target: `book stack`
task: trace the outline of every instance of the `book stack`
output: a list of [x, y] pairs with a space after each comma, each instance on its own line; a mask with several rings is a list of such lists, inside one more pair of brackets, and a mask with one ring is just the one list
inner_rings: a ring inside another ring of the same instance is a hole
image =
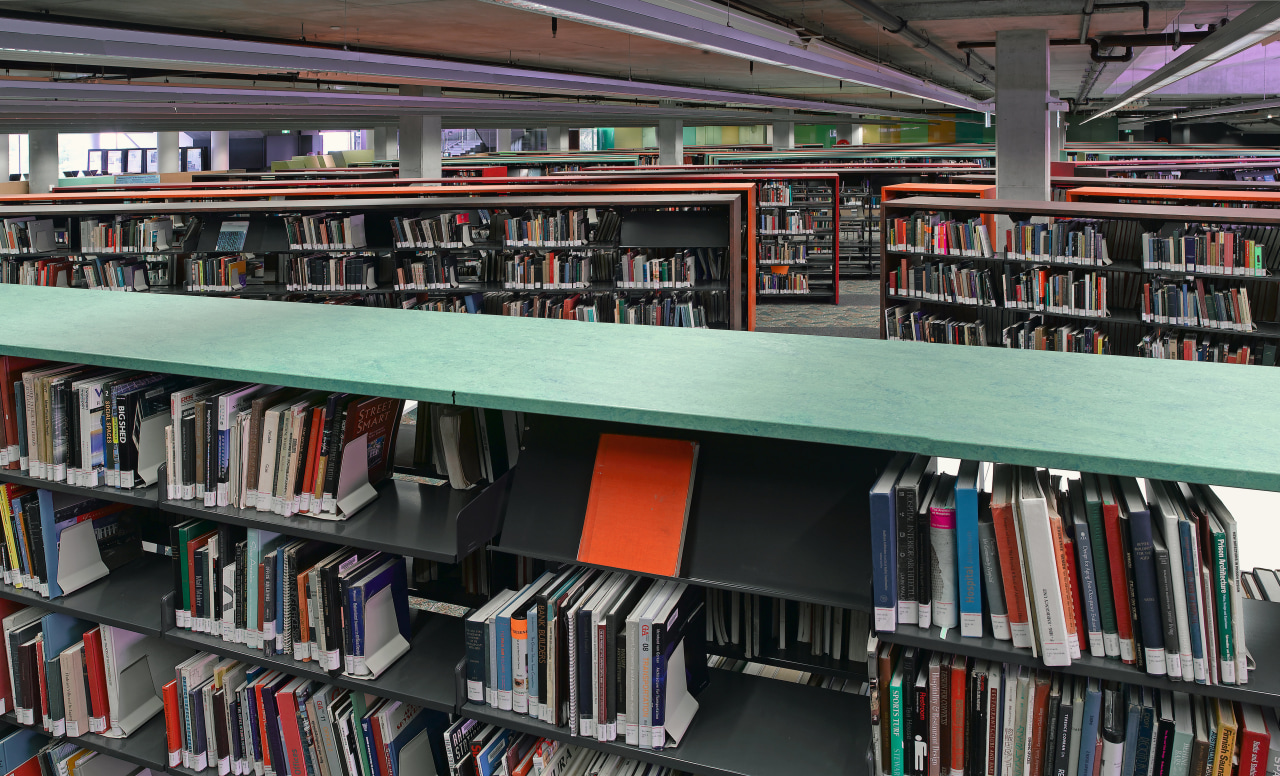
[[0, 259], [0, 278], [4, 283], [53, 287], [71, 287], [74, 282], [74, 264], [67, 259], [57, 258], [53, 259], [25, 260]]
[[760, 214], [759, 232], [763, 235], [809, 235], [814, 233], [816, 224], [815, 213], [811, 211], [794, 210], [790, 211], [764, 213]]
[[1060, 352], [1107, 354], [1111, 353], [1111, 339], [1109, 335], [1091, 325], [1066, 324], [1059, 326], [1051, 326], [1045, 323], [1042, 316], [1032, 316], [1030, 320], [1005, 327], [1001, 332], [1001, 344], [1005, 347], [1016, 349], [1049, 350]]
[[1142, 357], [1177, 360], [1276, 366], [1276, 344], [1271, 342], [1264, 343], [1261, 347], [1252, 347], [1247, 344], [1235, 347], [1225, 342], [1214, 343], [1209, 338], [1193, 334], [1180, 335], [1159, 331], [1146, 334], [1138, 344], [1138, 355]]
[[[761, 294], [806, 294], [810, 292], [808, 277], [804, 274], [783, 272], [779, 272], [774, 272], [758, 274], [757, 292]], [[784, 266], [774, 269], [788, 269]]]
[[976, 218], [965, 221], [950, 220], [940, 213], [921, 214], [889, 220], [887, 238], [891, 250], [907, 252], [963, 256], [994, 257], [988, 226]]
[[758, 248], [758, 263], [763, 266], [776, 265], [807, 264], [809, 255], [809, 245], [802, 243], [778, 242], [762, 243]]
[[240, 254], [210, 257], [191, 257], [186, 260], [187, 277], [185, 288], [192, 291], [211, 291], [230, 292], [244, 289], [247, 285], [255, 264], [261, 269], [261, 261], [253, 261]]
[[1252, 331], [1256, 329], [1246, 287], [1215, 289], [1211, 283], [1207, 290], [1203, 279], [1177, 281], [1154, 278], [1143, 285], [1142, 302], [1142, 320], [1151, 323], [1206, 327], [1237, 331]]
[[461, 717], [444, 732], [444, 742], [448, 770], [438, 771], [443, 776], [482, 776], [488, 774], [507, 774], [511, 776], [571, 776], [591, 774], [598, 776], [684, 776], [668, 767], [631, 760], [617, 754], [607, 754], [526, 733], [521, 733]]
[[[172, 527], [175, 623], [179, 628], [206, 634], [273, 656], [282, 655], [356, 678], [372, 679], [408, 649], [410, 626], [405, 559], [397, 555], [286, 537], [277, 533], [195, 519], [180, 522]], [[369, 643], [366, 634], [396, 633], [387, 643]]]
[[42, 730], [47, 734], [74, 738], [94, 734], [112, 738], [125, 738], [162, 710], [160, 691], [165, 675], [192, 650], [112, 626], [96, 625], [62, 614], [6, 602], [1, 608], [4, 639], [1, 647], [7, 660], [7, 672], [0, 680], [0, 692], [7, 710], [12, 710], [18, 723]]
[[415, 464], [429, 468], [439, 476], [448, 480], [453, 488], [464, 490], [481, 481], [494, 482], [514, 466], [518, 460], [524, 425], [523, 413], [420, 402], [415, 411]]
[[24, 254], [48, 252], [55, 250], [56, 246], [54, 225], [52, 219], [38, 219], [32, 216], [3, 219], [0, 223], [4, 229], [0, 236], [0, 254]]
[[377, 257], [368, 255], [335, 256], [331, 255], [287, 256], [284, 266], [287, 291], [342, 291], [371, 290], [377, 288]]
[[199, 772], [207, 769], [222, 774], [272, 773], [281, 776], [307, 776], [321, 772], [336, 776], [380, 776], [446, 773], [444, 761], [433, 752], [432, 739], [440, 739], [448, 723], [446, 714], [402, 702], [379, 698], [202, 652], [179, 664], [163, 688], [168, 764]]
[[960, 627], [962, 636], [981, 637], [988, 626], [993, 637], [1030, 651], [1049, 666], [1067, 666], [1083, 654], [1120, 660], [1152, 674], [1200, 684], [1245, 684], [1248, 677], [1235, 519], [1209, 487], [1084, 473], [1077, 478], [1050, 477], [1045, 470], [996, 464], [988, 493], [982, 463], [964, 460], [957, 475], [936, 474], [936, 461], [927, 456], [899, 454], [871, 490], [874, 593], [877, 631], [892, 631], [904, 625]]
[[1054, 272], [1044, 266], [1020, 272], [1012, 266], [1005, 266], [1002, 277], [1002, 294], [1005, 307], [1062, 314], [1106, 317], [1110, 315], [1107, 294], [1109, 282], [1108, 275], [1102, 272], [1078, 272], [1074, 270]]
[[355, 214], [347, 215], [328, 213], [321, 213], [313, 215], [284, 217], [285, 227], [289, 244], [291, 250], [348, 250], [366, 247], [367, 243], [365, 232], [364, 214]]
[[504, 264], [503, 289], [573, 289], [590, 287], [592, 280], [590, 257], [565, 253], [549, 252], [545, 254], [517, 254], [508, 256]]
[[[391, 224], [396, 248], [461, 248], [473, 246], [472, 222], [470, 212], [440, 214], [433, 217], [411, 218], [393, 217]], [[482, 224], [487, 227], [488, 219], [481, 210]]]
[[1048, 774], [1165, 774], [1195, 776], [1265, 776], [1280, 759], [1280, 727], [1273, 709], [1165, 689], [1157, 689], [908, 647], [879, 644], [872, 653], [876, 668], [872, 684], [872, 738], [876, 771], [887, 776], [1011, 774], [1017, 776]]
[[131, 216], [117, 216], [110, 221], [85, 218], [79, 220], [80, 250], [84, 253], [142, 253], [163, 251], [178, 247], [174, 239], [174, 219], [169, 216], [143, 217]]
[[571, 735], [659, 750], [680, 740], [698, 706], [694, 697], [707, 685], [707, 662], [703, 640], [705, 609], [701, 590], [681, 583], [581, 568], [571, 568], [547, 573], [519, 590], [502, 590], [465, 622], [467, 701], [521, 714], [555, 727], [568, 728]]
[[432, 290], [454, 288], [459, 285], [456, 260], [449, 259], [433, 254], [420, 254], [413, 257], [397, 255], [395, 259], [395, 278], [394, 287], [396, 291], [415, 290]]
[[760, 186], [760, 201], [762, 205], [788, 205], [792, 203], [792, 195], [791, 186], [784, 181], [767, 181]]
[[985, 323], [981, 321], [973, 322], [957, 320], [949, 316], [938, 315], [911, 309], [905, 306], [895, 306], [884, 309], [886, 339], [919, 342], [932, 342], [978, 346], [988, 345]]
[[137, 291], [147, 291], [149, 287], [149, 266], [145, 260], [131, 259], [104, 260], [100, 258], [94, 258], [74, 265], [86, 286], [91, 289], [97, 289], [126, 292]]
[[0, 572], [6, 585], [32, 591], [46, 598], [56, 598], [79, 589], [142, 556], [140, 523], [145, 512], [139, 508], [120, 503], [74, 494], [32, 488], [10, 483], [0, 483], [0, 522], [3, 526], [3, 549], [0, 553]]
[[619, 258], [616, 282], [620, 288], [655, 289], [686, 288], [691, 287], [698, 281], [706, 281], [712, 279], [699, 272], [699, 264], [695, 251], [683, 251], [670, 258], [655, 257], [648, 250], [628, 251]]
[[586, 246], [599, 223], [598, 212], [593, 209], [568, 209], [552, 212], [532, 211], [522, 216], [507, 217], [503, 222], [505, 244], [510, 247], [535, 247], [558, 248]]
[[908, 267], [908, 259], [903, 257], [900, 268], [889, 272], [888, 287], [891, 296], [911, 297], [962, 304], [994, 307], [999, 305], [991, 280], [991, 271], [987, 269], [976, 269], [972, 265], [940, 262], [919, 264]]
[[1147, 231], [1142, 236], [1142, 267], [1148, 269], [1230, 275], [1263, 276], [1268, 274], [1264, 259], [1264, 249], [1268, 246], [1258, 228], [1216, 228], [1202, 227], [1192, 231], [1179, 226], [1168, 236]]
[[1110, 250], [1107, 241], [1108, 223], [1093, 219], [1060, 219], [1051, 223], [1017, 222], [1012, 229], [1006, 230], [1006, 251], [1009, 258], [1018, 260], [1078, 264], [1088, 266], [1105, 266], [1111, 264]]
[[728, 316], [728, 299], [724, 292], [686, 292], [669, 295], [658, 293], [640, 299], [620, 294], [585, 294], [551, 297], [544, 296], [522, 297], [509, 293], [484, 293], [484, 312], [519, 317], [553, 318], [564, 320], [694, 328], [708, 328], [711, 322], [724, 323]]

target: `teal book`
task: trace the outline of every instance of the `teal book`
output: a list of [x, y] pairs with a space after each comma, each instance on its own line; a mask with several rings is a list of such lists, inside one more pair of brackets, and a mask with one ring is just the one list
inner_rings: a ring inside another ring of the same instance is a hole
[[983, 634], [982, 580], [978, 526], [979, 514], [979, 493], [986, 471], [986, 465], [980, 461], [964, 460], [960, 465], [955, 485], [955, 534], [958, 582], [958, 598], [961, 635], [966, 637], [981, 638]]
[[888, 776], [903, 776], [904, 772], [903, 728], [904, 722], [903, 687], [903, 667], [901, 661], [895, 668], [890, 681], [889, 692], [889, 719], [890, 735], [889, 739], [891, 772]]

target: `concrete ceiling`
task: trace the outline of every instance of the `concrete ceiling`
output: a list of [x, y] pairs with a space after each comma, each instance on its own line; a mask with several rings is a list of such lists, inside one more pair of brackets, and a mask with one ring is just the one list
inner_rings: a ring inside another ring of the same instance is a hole
[[[554, 33], [548, 15], [474, 0], [214, 0], [177, 4], [170, 0], [0, 0], [0, 15], [197, 33], [433, 57], [832, 103], [854, 103], [899, 111], [946, 110], [943, 104], [799, 71], [565, 19], [557, 20]], [[979, 99], [990, 99], [992, 91], [872, 22], [845, 0], [726, 0], [733, 10], [820, 35], [826, 42]], [[881, 0], [880, 7], [902, 19], [945, 50], [965, 58], [957, 43], [993, 41], [998, 30], [1047, 29], [1051, 38], [1079, 38], [1086, 0]], [[1164, 48], [1138, 49], [1135, 62], [1098, 65], [1091, 61], [1087, 45], [1051, 49], [1051, 89], [1062, 98], [1076, 98], [1082, 83], [1097, 76], [1090, 95], [1098, 101], [1128, 67], [1171, 55]], [[63, 62], [23, 51], [0, 50], [9, 77], [66, 76], [71, 66], [95, 68], [114, 81], [196, 83], [218, 77], [197, 72], [199, 67], [159, 74], [119, 67], [105, 59], [96, 64], [92, 57]], [[1150, 0], [1149, 32], [1210, 23], [1238, 14], [1253, 3], [1191, 0]], [[1143, 18], [1140, 9], [1099, 9], [1089, 17], [1088, 35], [1143, 33]], [[1150, 103], [1182, 106], [1221, 101], [1222, 93], [1153, 95]], [[977, 48], [969, 63], [979, 71], [991, 72], [995, 49]], [[389, 79], [356, 78], [352, 88], [393, 86]], [[535, 93], [505, 86], [492, 89], [494, 98]], [[251, 86], [289, 89], [277, 78]], [[454, 94], [477, 96], [474, 86]]]

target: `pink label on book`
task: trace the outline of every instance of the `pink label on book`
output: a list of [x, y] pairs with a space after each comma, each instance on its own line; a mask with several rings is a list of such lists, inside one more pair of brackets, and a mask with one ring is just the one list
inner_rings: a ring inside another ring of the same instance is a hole
[[930, 524], [932, 528], [949, 529], [954, 529], [956, 526], [956, 515], [954, 510], [950, 509], [934, 509], [930, 508]]

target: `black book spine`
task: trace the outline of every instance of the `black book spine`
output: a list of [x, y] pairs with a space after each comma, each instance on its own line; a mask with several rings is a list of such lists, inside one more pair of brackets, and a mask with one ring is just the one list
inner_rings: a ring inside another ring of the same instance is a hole
[[1051, 776], [1056, 763], [1056, 753], [1059, 734], [1061, 696], [1051, 694], [1047, 703], [1046, 723], [1047, 727], [1044, 738], [1044, 751], [1040, 776]]
[[[897, 509], [898, 599], [900, 603], [918, 602], [916, 584], [918, 576], [916, 543], [917, 493], [914, 488], [900, 488], [897, 493], [896, 504]], [[917, 623], [906, 623], [913, 625]]]
[[181, 419], [182, 429], [182, 448], [181, 452], [182, 462], [181, 483], [185, 485], [193, 483], [195, 478], [195, 452], [194, 448], [195, 418], [193, 413], [183, 415]]
[[343, 667], [342, 638], [342, 618], [337, 595], [337, 572], [338, 564], [330, 564], [324, 568], [320, 569], [318, 575], [320, 609], [318, 620], [324, 634], [324, 643], [329, 651], [337, 651], [337, 664], [327, 663], [323, 667], [330, 670]]
[[[577, 667], [577, 677], [578, 689], [577, 693], [578, 709], [571, 710], [570, 724], [580, 727], [579, 719], [591, 719], [592, 703], [595, 676], [592, 671], [591, 645], [595, 635], [592, 631], [590, 613], [581, 607], [578, 612], [576, 629]], [[655, 622], [654, 650], [653, 655], [661, 654], [657, 648], [656, 633], [658, 629]]]
[[[932, 596], [932, 559], [930, 555], [930, 515], [928, 510], [918, 511], [916, 525], [916, 599], [919, 603], [922, 616], [925, 607], [931, 606]], [[931, 622], [931, 617], [920, 619], [925, 622]]]
[[[914, 714], [912, 721], [913, 736], [907, 744], [908, 748], [904, 762], [912, 774], [927, 774], [928, 768], [929, 701], [927, 684], [922, 687], [918, 684], [912, 688]], [[919, 669], [927, 674], [928, 666], [927, 661]]]
[[1128, 602], [1130, 609], [1136, 664], [1139, 669], [1145, 672], [1146, 668], [1144, 647], [1141, 636], [1140, 618], [1138, 602], [1139, 597], [1136, 585], [1136, 572], [1132, 538], [1129, 517], [1121, 510], [1119, 517], [1119, 523], [1121, 531], [1128, 589]]
[[38, 499], [33, 498], [28, 502], [24, 500], [23, 516], [28, 534], [33, 572], [39, 581], [47, 583], [47, 575], [41, 519], [41, 507]]
[[69, 394], [63, 405], [66, 412], [66, 427], [68, 431], [68, 437], [67, 464], [69, 469], [80, 470], [83, 465], [81, 461], [79, 395], [79, 391], [71, 391], [68, 385]]
[[986, 705], [983, 701], [986, 693], [987, 673], [975, 664], [970, 664], [970, 692], [966, 700], [967, 707], [966, 720], [967, 745], [965, 747], [966, 773], [981, 774], [985, 773], [985, 757], [987, 749], [985, 733]]
[[195, 596], [193, 602], [193, 616], [199, 618], [207, 617], [206, 585], [208, 548], [204, 547], [194, 551], [194, 568], [192, 572], [194, 578]]
[[217, 401], [211, 398], [205, 405], [204, 421], [205, 427], [204, 438], [205, 442], [204, 471], [202, 475], [206, 494], [216, 494], [218, 459], [219, 461], [218, 443], [219, 439], [217, 419]]
[[23, 673], [21, 669], [20, 659], [22, 654], [20, 641], [19, 630], [12, 631], [9, 640], [9, 654], [14, 656], [16, 664], [12, 674], [13, 685], [11, 689], [14, 707], [24, 707], [25, 689], [23, 685]]
[[175, 610], [180, 610], [182, 606], [182, 594], [184, 581], [182, 577], [181, 564], [181, 557], [185, 551], [185, 547], [180, 546], [180, 529], [181, 521], [170, 525], [170, 534], [171, 562], [173, 569], [173, 585]]
[[323, 491], [324, 493], [336, 495], [336, 488], [340, 471], [340, 465], [342, 454], [341, 446], [347, 418], [347, 405], [350, 403], [343, 399], [329, 434], [328, 455]]
[[1170, 552], [1161, 538], [1157, 535], [1154, 544], [1154, 557], [1156, 569], [1157, 592], [1163, 626], [1165, 648], [1172, 665], [1177, 665], [1179, 676], [1181, 671], [1177, 622], [1176, 605], [1173, 589], [1173, 582]]
[[[536, 661], [537, 665], [538, 693], [537, 702], [541, 705], [546, 705], [548, 696], [548, 592], [542, 592], [535, 597], [536, 605], [537, 652]], [[425, 404], [420, 404], [419, 409], [418, 423], [423, 424], [425, 419], [423, 413], [428, 411]]]
[[245, 630], [247, 626], [246, 566], [247, 558], [247, 541], [241, 541], [236, 544], [235, 556], [236, 567], [234, 585], [235, 616], [233, 625], [239, 631]]
[[1059, 715], [1058, 730], [1055, 760], [1052, 776], [1068, 776], [1068, 769], [1071, 752], [1070, 746], [1072, 734], [1071, 730], [1074, 723], [1074, 708], [1069, 701], [1071, 696], [1067, 692], [1067, 686], [1070, 682], [1064, 682], [1063, 695]]

